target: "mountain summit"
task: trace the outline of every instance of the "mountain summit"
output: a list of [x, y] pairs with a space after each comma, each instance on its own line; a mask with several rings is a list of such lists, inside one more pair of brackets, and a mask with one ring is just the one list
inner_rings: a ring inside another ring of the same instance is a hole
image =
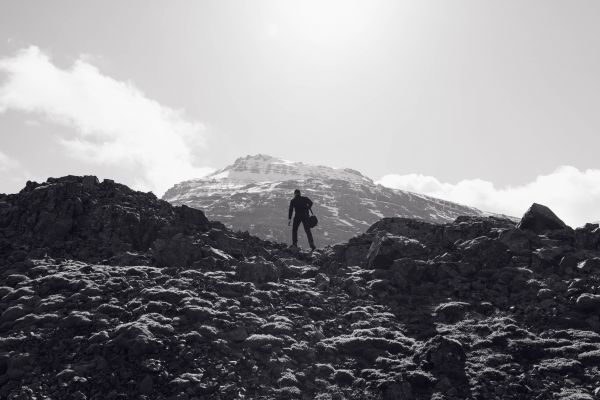
[[[352, 169], [347, 168], [341, 169], [289, 161], [267, 155], [259, 154], [239, 158], [231, 165], [203, 178], [185, 181], [177, 184], [166, 192], [162, 198], [176, 205], [185, 205], [203, 210], [210, 218], [221, 221], [230, 228], [247, 231], [262, 238], [283, 242], [290, 242], [290, 230], [287, 224], [287, 209], [294, 189], [298, 188], [315, 202], [313, 209], [321, 224], [313, 231], [318, 246], [341, 242], [363, 232], [382, 217], [406, 217], [434, 223], [451, 222], [460, 215], [479, 216], [483, 214], [480, 210], [454, 203], [410, 192], [392, 189], [375, 184], [371, 179]], [[301, 236], [300, 243], [306, 240]]]
[[230, 182], [240, 184], [294, 180], [319, 179], [333, 179], [342, 180], [359, 184], [374, 184], [371, 179], [354, 170], [347, 168], [341, 169], [324, 166], [318, 166], [306, 164], [299, 162], [294, 162], [271, 156], [262, 154], [252, 156], [248, 156], [236, 159], [233, 164], [211, 174], [202, 180], [210, 179]]

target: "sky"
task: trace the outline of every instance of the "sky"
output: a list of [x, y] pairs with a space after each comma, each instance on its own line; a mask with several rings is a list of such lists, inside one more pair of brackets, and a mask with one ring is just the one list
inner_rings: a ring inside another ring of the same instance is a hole
[[357, 1], [351, 0], [156, 1], [138, 0], [110, 3], [82, 0], [20, 1], [0, 1], [0, 192], [12, 193], [21, 189], [27, 180], [41, 181], [51, 176], [92, 174], [160, 195], [174, 183], [203, 175], [232, 163], [237, 157], [260, 153], [308, 163], [353, 168], [385, 185], [440, 197], [492, 211], [520, 216], [532, 201], [546, 204], [573, 226], [600, 219], [600, 166], [598, 160], [600, 133], [600, 2], [593, 0], [560, 1], [552, 0]]

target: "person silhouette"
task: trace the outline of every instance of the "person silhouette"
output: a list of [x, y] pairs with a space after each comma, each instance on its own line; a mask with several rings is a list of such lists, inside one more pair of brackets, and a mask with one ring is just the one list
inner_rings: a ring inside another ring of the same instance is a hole
[[292, 247], [297, 247], [297, 234], [300, 223], [302, 223], [311, 249], [313, 250], [317, 247], [315, 247], [309, 223], [309, 211], [314, 203], [307, 197], [301, 195], [301, 191], [297, 188], [294, 192], [294, 198], [290, 201], [288, 217], [288, 227], [292, 221], [292, 215], [295, 211], [292, 228]]

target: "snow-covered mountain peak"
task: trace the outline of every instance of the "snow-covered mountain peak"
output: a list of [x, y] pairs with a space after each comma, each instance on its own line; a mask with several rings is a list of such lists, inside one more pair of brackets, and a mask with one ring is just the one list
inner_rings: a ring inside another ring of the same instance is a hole
[[242, 185], [251, 183], [314, 179], [336, 179], [359, 184], [373, 184], [372, 180], [356, 171], [348, 168], [343, 169], [317, 165], [312, 165], [303, 163], [290, 161], [268, 155], [260, 154], [255, 155], [250, 155], [236, 159], [234, 163], [201, 179], [203, 181], [221, 181], [225, 183]]
[[364, 231], [375, 222], [384, 217], [406, 217], [439, 223], [452, 221], [462, 215], [480, 216], [483, 212], [466, 206], [409, 192], [391, 189], [375, 184], [371, 179], [352, 169], [342, 169], [290, 161], [262, 154], [240, 157], [232, 164], [204, 178], [186, 181], [176, 184], [165, 193], [163, 199], [177, 205], [183, 204], [203, 210], [209, 218], [217, 220], [236, 230], [245, 230], [264, 238], [281, 242], [289, 242], [290, 228], [287, 224], [288, 208], [294, 189], [298, 188], [314, 202], [313, 210], [319, 219], [319, 224], [312, 234], [319, 246], [342, 242]]

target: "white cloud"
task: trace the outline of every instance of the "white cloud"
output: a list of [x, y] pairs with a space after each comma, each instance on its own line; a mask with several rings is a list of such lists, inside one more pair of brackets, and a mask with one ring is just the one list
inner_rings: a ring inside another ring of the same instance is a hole
[[478, 179], [468, 180], [463, 180], [455, 184], [442, 182], [434, 177], [415, 174], [402, 175], [392, 174], [382, 177], [377, 183], [393, 188], [416, 192], [476, 207], [482, 210], [520, 217], [534, 201], [548, 206], [567, 223], [573, 226], [580, 226], [587, 222], [592, 222], [600, 220], [600, 170], [590, 169], [583, 171], [571, 166], [561, 166], [550, 174], [538, 176], [535, 180], [523, 185], [498, 188], [491, 182]]
[[75, 128], [76, 136], [60, 138], [69, 155], [88, 162], [121, 167], [131, 171], [132, 184], [136, 189], [153, 191], [160, 194], [175, 182], [205, 175], [213, 169], [194, 166], [193, 151], [203, 145], [205, 130], [202, 124], [189, 119], [180, 111], [169, 108], [147, 97], [130, 82], [119, 81], [103, 74], [84, 57], [79, 59], [68, 69], [58, 68], [38, 47], [32, 46], [22, 50], [13, 57], [0, 60], [0, 72], [7, 73], [7, 79], [0, 88], [0, 113], [9, 110], [16, 110], [35, 114], [55, 123]]

